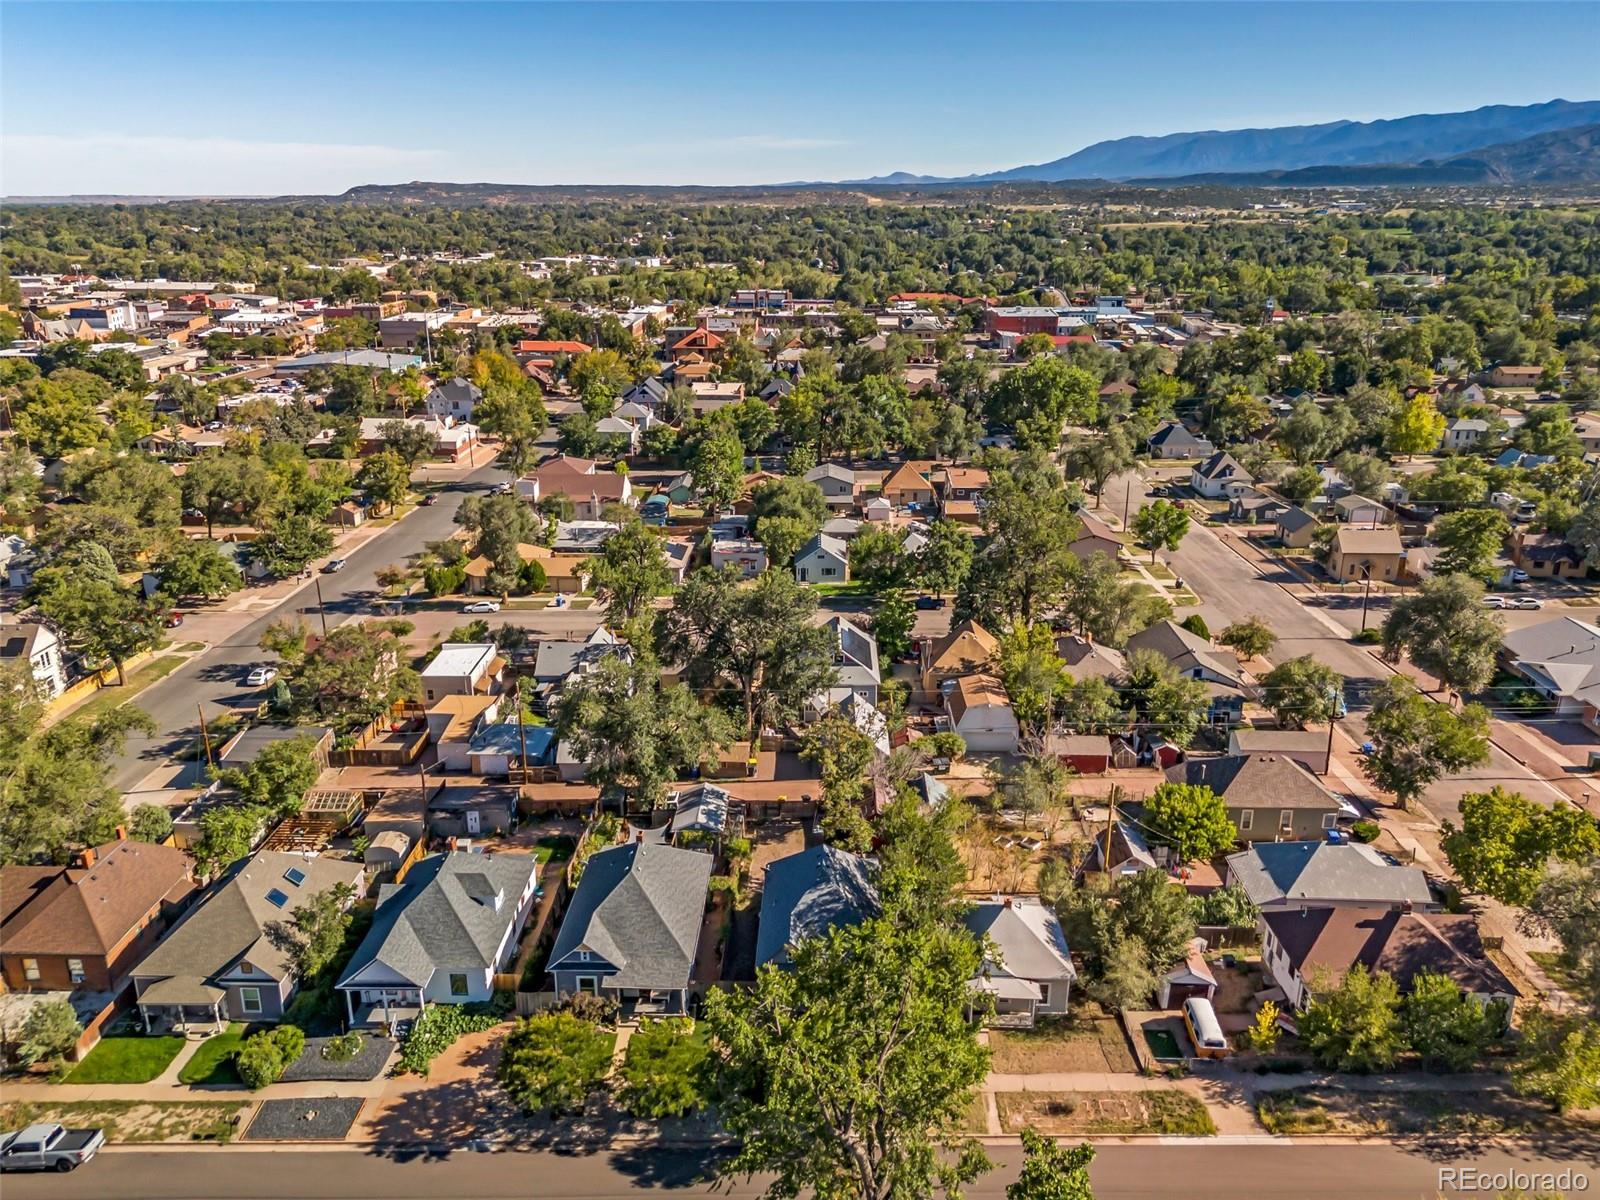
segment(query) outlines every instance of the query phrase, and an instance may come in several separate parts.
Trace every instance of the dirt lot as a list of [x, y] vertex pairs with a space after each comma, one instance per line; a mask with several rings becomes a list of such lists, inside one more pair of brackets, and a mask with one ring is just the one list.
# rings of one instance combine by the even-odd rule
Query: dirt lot
[[1174, 1089], [1133, 1092], [1007, 1092], [996, 1095], [1002, 1129], [1010, 1134], [1030, 1126], [1043, 1133], [1060, 1136], [1148, 1133], [1210, 1135], [1217, 1131], [1201, 1100], [1187, 1092]]
[[1208, 963], [1217, 981], [1218, 987], [1212, 1004], [1217, 1013], [1248, 1013], [1250, 998], [1265, 985], [1261, 961], [1257, 958], [1248, 960], [1236, 960], [1236, 965], [1230, 969], [1217, 959]]
[[243, 1114], [251, 1105], [247, 1102], [217, 1102], [111, 1101], [17, 1102], [0, 1105], [0, 1129], [18, 1129], [37, 1122], [53, 1121], [71, 1127], [103, 1127], [108, 1143], [185, 1143], [203, 1141], [226, 1143], [236, 1134]]
[[1263, 1126], [1270, 1132], [1282, 1134], [1309, 1134], [1328, 1133], [1382, 1136], [1441, 1138], [1465, 1138], [1553, 1131], [1561, 1124], [1584, 1130], [1582, 1123], [1564, 1123], [1545, 1106], [1519, 1097], [1506, 1086], [1488, 1085], [1468, 1090], [1399, 1089], [1380, 1091], [1317, 1087], [1296, 1088], [1260, 1093], [1256, 1106]]
[[1095, 1014], [1094, 1005], [1085, 1002], [1081, 1010], [1066, 1018], [1041, 1020], [1034, 1030], [991, 1030], [989, 1034], [993, 1072], [1001, 1074], [1032, 1074], [1062, 1072], [1133, 1072], [1136, 1065], [1122, 1029], [1114, 1018]]

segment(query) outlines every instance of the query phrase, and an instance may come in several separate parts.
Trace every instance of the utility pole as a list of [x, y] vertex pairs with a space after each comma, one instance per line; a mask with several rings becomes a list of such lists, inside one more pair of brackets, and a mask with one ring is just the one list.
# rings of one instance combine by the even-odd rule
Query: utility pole
[[522, 794], [527, 782], [527, 769], [525, 727], [523, 700], [521, 694], [521, 681], [519, 677], [515, 694], [517, 709], [517, 715], [519, 738], [519, 762], [521, 769], [521, 779], [519, 787], [519, 798]]
[[1120, 787], [1113, 784], [1107, 796], [1108, 810], [1102, 852], [1102, 869], [1109, 877], [1111, 869], [1109, 859], [1110, 851], [1111, 834], [1114, 823], [1118, 800], [1120, 796]]
[[315, 588], [318, 600], [318, 609], [321, 625], [323, 638], [326, 639], [328, 635], [328, 629], [324, 603], [320, 587], [320, 577], [315, 577], [314, 582]]
[[1365, 632], [1368, 626], [1368, 604], [1370, 595], [1371, 573], [1371, 564], [1363, 564], [1364, 584], [1361, 631]]
[[215, 762], [208, 730], [203, 710], [203, 704], [197, 704], [197, 709], [207, 763], [209, 767], [215, 769]]

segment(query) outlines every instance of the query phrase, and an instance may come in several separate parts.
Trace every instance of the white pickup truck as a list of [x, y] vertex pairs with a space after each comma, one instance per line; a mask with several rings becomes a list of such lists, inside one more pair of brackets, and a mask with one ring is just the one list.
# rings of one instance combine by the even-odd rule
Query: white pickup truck
[[70, 1171], [94, 1157], [106, 1142], [102, 1129], [68, 1129], [54, 1123], [32, 1125], [19, 1132], [0, 1134], [0, 1173], [43, 1170]]

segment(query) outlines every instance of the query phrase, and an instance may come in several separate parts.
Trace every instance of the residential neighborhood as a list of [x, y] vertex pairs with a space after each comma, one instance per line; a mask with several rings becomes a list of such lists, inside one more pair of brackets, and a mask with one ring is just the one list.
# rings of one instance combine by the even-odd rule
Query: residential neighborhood
[[[0, 315], [0, 1034], [0, 1127], [100, 1128], [110, 1149], [82, 1178], [157, 1142], [171, 1160], [319, 1146], [442, 1159], [492, 1151], [728, 1156], [711, 1174], [788, 1195], [929, 1196], [984, 1146], [1014, 1179], [1058, 1156], [1193, 1147], [1430, 1151], [1474, 1141], [1593, 1165], [1600, 1114], [1600, 296], [1592, 195], [1546, 204], [1493, 190], [1402, 194], [1385, 186], [1281, 188], [942, 193], [490, 197], [400, 184], [365, 199], [7, 205]], [[840, 1128], [846, 1100], [874, 1127]]]

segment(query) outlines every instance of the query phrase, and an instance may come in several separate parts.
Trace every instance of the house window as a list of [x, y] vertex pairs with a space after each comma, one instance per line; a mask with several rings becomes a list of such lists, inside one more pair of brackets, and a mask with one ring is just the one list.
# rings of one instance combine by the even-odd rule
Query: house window
[[1286, 833], [1291, 831], [1293, 826], [1293, 811], [1287, 810], [1281, 810], [1280, 817], [1280, 831]]
[[245, 1014], [259, 1014], [263, 1011], [260, 993], [260, 989], [256, 987], [244, 987], [239, 989], [239, 996], [241, 1011]]
[[1038, 985], [1040, 992], [1040, 998], [1039, 1002], [1041, 1006], [1048, 1006], [1050, 999], [1050, 985], [1047, 983], [1039, 983]]
[[1241, 832], [1249, 831], [1253, 825], [1253, 810], [1241, 810], [1239, 818], [1239, 828]]
[[598, 982], [597, 977], [591, 976], [578, 976], [575, 981], [577, 989], [580, 993], [585, 993], [596, 994], [598, 991]]
[[450, 986], [450, 995], [455, 996], [465, 996], [469, 994], [468, 975], [452, 973], [449, 978]]
[[1322, 828], [1325, 830], [1331, 830], [1335, 828], [1337, 817], [1337, 813], [1329, 812], [1322, 815]]
[[24, 959], [22, 964], [26, 981], [35, 982], [41, 980], [41, 974], [38, 959]]
[[86, 978], [83, 961], [79, 958], [68, 958], [67, 963], [68, 972], [70, 981], [74, 983], [82, 983]]

